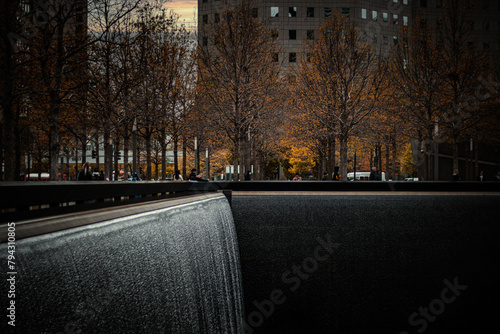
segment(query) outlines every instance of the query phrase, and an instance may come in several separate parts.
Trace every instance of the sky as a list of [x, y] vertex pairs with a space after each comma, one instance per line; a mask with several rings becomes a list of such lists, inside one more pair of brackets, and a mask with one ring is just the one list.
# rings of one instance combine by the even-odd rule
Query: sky
[[167, 3], [167, 7], [174, 10], [174, 12], [180, 15], [180, 21], [185, 23], [189, 27], [195, 25], [195, 21], [194, 17], [198, 14], [194, 12], [197, 11], [197, 7], [198, 1], [196, 0], [173, 0]]

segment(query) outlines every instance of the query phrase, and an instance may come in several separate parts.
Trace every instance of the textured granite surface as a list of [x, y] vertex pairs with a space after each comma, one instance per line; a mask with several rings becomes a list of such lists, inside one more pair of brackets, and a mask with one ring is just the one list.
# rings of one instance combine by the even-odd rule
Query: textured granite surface
[[237, 196], [232, 197], [232, 206], [239, 244], [245, 302], [246, 333], [493, 333], [489, 327], [498, 328], [496, 319], [500, 310], [498, 265], [500, 251], [499, 196]]

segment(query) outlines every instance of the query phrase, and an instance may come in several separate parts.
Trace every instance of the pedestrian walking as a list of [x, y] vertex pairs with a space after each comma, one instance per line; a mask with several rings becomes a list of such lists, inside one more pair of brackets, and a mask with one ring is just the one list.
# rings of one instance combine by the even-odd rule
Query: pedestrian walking
[[89, 162], [85, 162], [83, 165], [83, 167], [78, 176], [78, 181], [89, 181], [93, 180], [90, 164]]

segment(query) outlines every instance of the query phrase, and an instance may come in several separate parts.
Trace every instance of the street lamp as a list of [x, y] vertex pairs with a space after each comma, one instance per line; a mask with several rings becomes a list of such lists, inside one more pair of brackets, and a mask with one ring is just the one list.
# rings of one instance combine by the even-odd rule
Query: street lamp
[[194, 168], [196, 169], [196, 173], [198, 173], [199, 169], [198, 155], [197, 138], [196, 136], [194, 139], [194, 147], [195, 159], [195, 164]]
[[209, 158], [209, 149], [207, 145], [206, 150], [206, 176], [209, 181], [210, 179], [210, 175]]

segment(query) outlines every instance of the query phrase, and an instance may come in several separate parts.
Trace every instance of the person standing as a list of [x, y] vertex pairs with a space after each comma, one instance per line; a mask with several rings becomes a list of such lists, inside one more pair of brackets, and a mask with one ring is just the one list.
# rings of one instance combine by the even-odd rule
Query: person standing
[[480, 172], [477, 178], [477, 181], [485, 181], [485, 179], [483, 171], [480, 171]]
[[372, 171], [370, 172], [369, 179], [370, 181], [374, 181], [377, 180], [377, 171], [376, 167], [372, 167]]
[[334, 169], [334, 171], [332, 175], [332, 180], [335, 181], [339, 181], [340, 177], [339, 170], [339, 166], [335, 166]]
[[78, 176], [78, 181], [92, 181], [93, 179], [89, 161], [83, 164], [83, 167]]
[[183, 181], [183, 178], [179, 170], [175, 170], [177, 171], [175, 172], [173, 180], [176, 181]]

